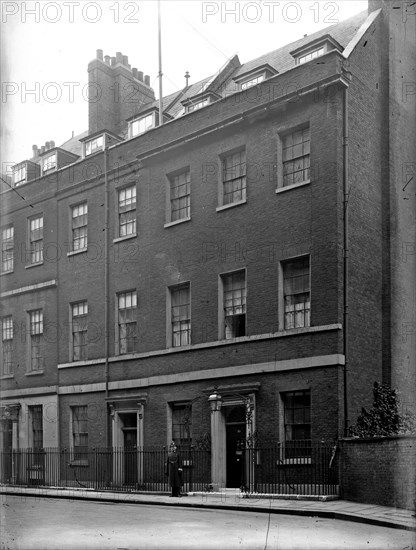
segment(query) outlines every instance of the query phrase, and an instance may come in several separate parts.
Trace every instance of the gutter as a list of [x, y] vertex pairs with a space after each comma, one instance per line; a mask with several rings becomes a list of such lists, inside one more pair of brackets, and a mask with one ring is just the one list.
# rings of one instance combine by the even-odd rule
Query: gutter
[[[107, 146], [104, 150], [104, 172], [105, 194], [104, 209], [105, 207], [105, 226], [104, 265], [105, 274], [104, 272], [105, 295], [104, 328], [105, 332], [104, 336], [105, 370], [105, 390], [106, 398], [108, 398], [109, 392], [109, 192], [108, 169], [108, 150]], [[110, 429], [109, 418], [107, 418], [106, 441], [106, 446], [110, 447]]]
[[349, 357], [348, 353], [349, 345], [349, 275], [349, 228], [348, 211], [349, 189], [349, 172], [348, 168], [349, 156], [349, 146], [348, 142], [349, 138], [348, 113], [348, 88], [345, 88], [343, 94], [343, 305], [343, 354], [345, 358], [343, 369], [343, 387], [344, 417], [344, 437], [348, 435], [349, 420], [348, 415], [348, 369]]

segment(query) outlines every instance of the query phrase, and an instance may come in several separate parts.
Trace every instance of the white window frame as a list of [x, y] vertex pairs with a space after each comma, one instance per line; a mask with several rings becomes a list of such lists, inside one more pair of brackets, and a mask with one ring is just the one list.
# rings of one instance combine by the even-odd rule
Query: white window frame
[[[247, 287], [247, 269], [244, 268], [220, 274], [218, 280], [218, 340], [232, 340], [246, 337], [248, 333], [247, 328], [247, 298], [248, 294]], [[225, 278], [241, 273], [244, 273], [245, 291], [243, 312], [245, 316], [244, 325], [244, 335], [227, 338], [225, 303]]]
[[[167, 288], [166, 311], [166, 322], [167, 348], [172, 348], [187, 347], [191, 345], [192, 341], [192, 330], [191, 307], [191, 285], [190, 281], [184, 281], [184, 282], [168, 287]], [[179, 322], [188, 322], [188, 328], [183, 331], [176, 331], [181, 335], [180, 339], [182, 343], [182, 333], [186, 333], [188, 342], [183, 344], [175, 345], [174, 338], [174, 334], [175, 332], [173, 326], [174, 322], [173, 301], [173, 296], [176, 291], [180, 291], [186, 289], [188, 290], [189, 299], [188, 306], [188, 320], [182, 319]], [[178, 307], [184, 307], [183, 305]]]
[[[86, 251], [88, 247], [88, 205], [87, 201], [82, 201], [84, 202], [71, 206], [71, 250], [74, 252], [79, 252]], [[76, 236], [81, 229], [85, 228], [85, 234], [80, 236]], [[77, 242], [85, 244], [83, 246], [78, 246]], [[78, 219], [79, 217], [79, 221], [75, 221]]]
[[[279, 439], [282, 443], [280, 457], [283, 463], [288, 464], [311, 464], [311, 458], [312, 426], [312, 392], [311, 388], [301, 388], [298, 387], [285, 389], [279, 393]], [[310, 439], [301, 440], [299, 439], [287, 439], [286, 426], [287, 398], [288, 396], [302, 393], [309, 393], [309, 422], [297, 424], [309, 425], [310, 431]], [[290, 446], [290, 441], [305, 441], [304, 445], [300, 444], [296, 454]], [[303, 446], [306, 452], [304, 453], [300, 452]], [[294, 448], [296, 450], [296, 443]]]
[[[115, 341], [116, 355], [124, 355], [138, 352], [137, 351], [138, 336], [137, 327], [137, 290], [127, 290], [116, 294], [116, 328]], [[135, 327], [134, 334], [135, 332], [133, 350], [124, 349], [121, 340], [121, 325], [129, 325], [134, 323]], [[132, 311], [131, 317], [134, 319], [129, 322], [121, 323], [121, 318], [120, 311]], [[131, 301], [131, 306], [121, 308], [120, 304], [124, 298], [125, 303]], [[129, 340], [127, 336], [125, 340]]]
[[103, 150], [104, 150], [105, 144], [105, 136], [106, 135], [102, 134], [100, 135], [95, 137], [89, 140], [85, 141], [84, 146], [84, 157], [87, 157], [92, 155]]
[[[43, 263], [44, 234], [44, 219], [43, 214], [39, 214], [28, 219], [29, 243], [29, 265], [38, 265]], [[34, 224], [38, 220], [40, 220], [38, 224]], [[41, 243], [40, 244], [38, 249], [37, 243]], [[31, 226], [36, 225], [35, 228]]]
[[304, 53], [296, 57], [296, 61], [298, 65], [300, 65], [322, 56], [326, 53], [326, 49], [324, 44], [310, 51]]
[[248, 89], [264, 81], [265, 79], [265, 73], [262, 73], [255, 76], [251, 76], [251, 77], [244, 80], [240, 83], [240, 90], [243, 91]]
[[[167, 195], [166, 216], [167, 224], [176, 224], [185, 221], [189, 221], [191, 218], [191, 179], [190, 168], [188, 167], [167, 175]], [[173, 210], [173, 205], [174, 201], [180, 201], [185, 199], [185, 207]], [[179, 194], [179, 189], [185, 186], [185, 193], [174, 197], [176, 189]], [[182, 211], [185, 211], [185, 215], [175, 218], [174, 213]], [[184, 176], [186, 180], [178, 185], [173, 185]]]
[[[43, 309], [37, 309], [28, 312], [29, 330], [29, 351], [28, 372], [35, 373], [43, 372], [44, 368], [44, 343], [43, 332], [44, 322]], [[34, 351], [39, 347], [39, 353], [34, 356]]]
[[20, 185], [22, 183], [26, 182], [27, 178], [27, 164], [23, 164], [17, 167], [13, 167], [13, 185], [16, 187]]
[[154, 112], [135, 119], [129, 122], [129, 137], [132, 138], [137, 136], [143, 133], [156, 126], [155, 118], [155, 114]]
[[[88, 303], [86, 299], [81, 301], [70, 304], [70, 352], [69, 356], [70, 362], [76, 362], [88, 360]], [[83, 333], [85, 338], [85, 342], [76, 346], [81, 350], [80, 355], [81, 355], [83, 349], [85, 353], [85, 357], [75, 358], [75, 334]], [[75, 330], [75, 320], [82, 317], [85, 322], [85, 330]]]
[[[13, 344], [14, 334], [13, 315], [7, 315], [1, 319], [1, 324], [2, 338], [1, 340], [2, 348], [1, 352], [2, 356], [2, 367], [1, 376], [4, 377], [12, 376], [14, 368], [13, 367]], [[7, 363], [5, 359], [7, 355]]]
[[[277, 156], [278, 160], [277, 185], [276, 193], [286, 192], [291, 189], [307, 185], [311, 183], [311, 136], [309, 124], [302, 124], [304, 125], [279, 133], [277, 137]], [[308, 171], [307, 178], [292, 183], [287, 183], [287, 179], [285, 173], [285, 166], [290, 162], [294, 162], [298, 159], [309, 158], [306, 162], [310, 166], [304, 167], [297, 172]], [[309, 131], [309, 140], [302, 141], [302, 154], [294, 156], [290, 159], [286, 159], [287, 153], [290, 147], [285, 147], [285, 144], [290, 137], [300, 132], [305, 132]], [[305, 143], [310, 144], [306, 147], [310, 152], [305, 152]]]
[[[89, 446], [89, 428], [88, 409], [88, 405], [74, 405], [70, 407], [70, 425], [69, 430], [71, 457], [71, 463], [81, 465], [88, 465], [88, 454], [86, 458], [80, 458], [77, 455], [76, 447], [86, 447], [88, 453]], [[74, 432], [75, 416], [75, 409], [81, 409], [81, 408], [86, 410], [86, 418], [80, 420], [86, 422], [87, 431], [82, 432], [82, 431]], [[75, 445], [75, 436], [76, 432], [78, 435], [82, 434], [87, 436], [87, 445]]]
[[[218, 206], [216, 210], [218, 211], [242, 204], [247, 203], [247, 158], [245, 145], [243, 146], [231, 151], [229, 151], [220, 155], [219, 185], [218, 188]], [[241, 187], [236, 189], [229, 193], [225, 193], [225, 186], [231, 182], [238, 182], [239, 180], [243, 181]], [[232, 165], [231, 169], [226, 166], [228, 159], [238, 158], [236, 156], [242, 156], [243, 160], [242, 162]], [[226, 195], [232, 195], [232, 200], [229, 202], [225, 200]], [[241, 198], [238, 199], [234, 199], [234, 194], [241, 193]], [[230, 171], [236, 170], [236, 174], [226, 174]]]
[[[117, 189], [117, 237], [122, 239], [127, 238], [135, 237], [137, 234], [137, 189], [136, 184], [127, 186]], [[134, 212], [134, 215], [132, 216], [132, 220], [127, 221], [126, 223], [121, 224], [122, 216], [128, 212]], [[128, 227], [129, 223], [133, 225], [134, 229], [133, 231], [123, 234], [121, 234], [121, 228], [124, 226]], [[128, 201], [131, 201], [131, 205], [135, 205], [129, 208]], [[126, 195], [130, 192], [132, 193], [129, 199]], [[121, 205], [122, 201], [126, 203], [126, 205]], [[120, 198], [124, 195], [124, 199]]]
[[[288, 258], [283, 260], [279, 262], [279, 271], [278, 292], [279, 314], [279, 331], [295, 330], [299, 328], [306, 328], [312, 326], [311, 323], [311, 259], [310, 254], [304, 254], [304, 255]], [[286, 328], [286, 323], [285, 319], [286, 315], [285, 305], [284, 282], [284, 268], [286, 263], [304, 260], [309, 259], [309, 311], [308, 318], [309, 324], [306, 324], [302, 327]]]
[[186, 107], [186, 112], [188, 113], [193, 112], [202, 108], [210, 104], [210, 99], [211, 98], [207, 97], [206, 98], [197, 100], [197, 101], [189, 103]]
[[14, 268], [14, 228], [13, 224], [9, 224], [1, 229], [1, 274], [9, 273], [13, 272]]
[[57, 168], [57, 153], [55, 150], [55, 152], [47, 156], [42, 159], [42, 173], [44, 174], [48, 172], [49, 171], [56, 170]]

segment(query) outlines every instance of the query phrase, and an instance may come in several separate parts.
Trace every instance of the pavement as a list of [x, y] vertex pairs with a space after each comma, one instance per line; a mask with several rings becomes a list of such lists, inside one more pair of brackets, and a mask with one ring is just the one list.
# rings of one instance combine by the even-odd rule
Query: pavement
[[247, 495], [236, 489], [225, 489], [220, 492], [196, 492], [184, 494], [180, 497], [171, 497], [166, 493], [152, 493], [97, 491], [92, 489], [70, 488], [58, 488], [11, 486], [0, 486], [0, 494], [50, 499], [61, 498], [65, 499], [128, 503], [132, 504], [170, 506], [247, 511], [257, 511], [261, 513], [268, 513], [317, 517], [349, 521], [400, 529], [412, 531], [416, 531], [416, 517], [414, 511], [391, 507], [360, 503], [328, 497], [311, 497], [290, 495], [285, 497], [264, 494], [260, 495], [253, 494]]

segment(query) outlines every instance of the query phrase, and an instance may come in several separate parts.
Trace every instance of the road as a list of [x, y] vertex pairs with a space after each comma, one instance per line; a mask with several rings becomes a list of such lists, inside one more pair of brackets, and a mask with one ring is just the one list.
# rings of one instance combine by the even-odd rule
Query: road
[[89, 549], [136, 550], [148, 549], [161, 550], [209, 549], [286, 550], [336, 550], [340, 549], [357, 550], [379, 550], [398, 549], [415, 550], [415, 533], [407, 531], [327, 519], [239, 511], [184, 508], [178, 507], [97, 502], [74, 500], [12, 496], [1, 495], [1, 550], [85, 550]]

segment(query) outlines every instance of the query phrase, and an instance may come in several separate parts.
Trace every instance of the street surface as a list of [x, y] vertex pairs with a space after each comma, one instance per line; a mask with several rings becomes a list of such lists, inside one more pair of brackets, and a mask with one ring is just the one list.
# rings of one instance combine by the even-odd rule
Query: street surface
[[414, 532], [336, 520], [228, 510], [192, 509], [188, 508], [86, 501], [1, 495], [1, 550], [85, 550], [89, 549], [136, 550], [141, 549], [167, 550], [204, 549], [291, 550], [336, 550], [340, 549], [357, 550], [390, 550], [416, 550]]

